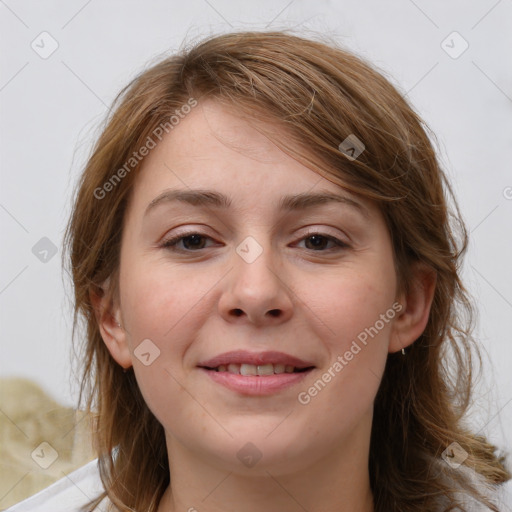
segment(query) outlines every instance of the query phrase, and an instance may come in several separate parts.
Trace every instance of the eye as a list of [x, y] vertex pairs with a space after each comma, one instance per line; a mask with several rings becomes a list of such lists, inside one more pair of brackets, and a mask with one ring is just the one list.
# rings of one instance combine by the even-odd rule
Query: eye
[[[306, 245], [306, 249], [312, 250], [316, 252], [326, 252], [338, 249], [349, 248], [349, 245], [335, 237], [330, 235], [319, 233], [310, 233], [305, 237], [304, 237], [299, 241], [305, 241]], [[333, 244], [330, 248], [325, 246], [330, 243]]]
[[[196, 232], [190, 232], [181, 234], [166, 240], [162, 242], [161, 247], [173, 251], [180, 252], [195, 252], [205, 248], [205, 240], [213, 240], [208, 235]], [[350, 247], [349, 245], [335, 237], [330, 235], [313, 232], [302, 238], [299, 242], [305, 241], [306, 245], [306, 249], [318, 252], [328, 252], [339, 249], [346, 249]], [[332, 246], [328, 247], [329, 243]]]
[[[174, 237], [170, 239], [163, 241], [161, 247], [166, 248], [173, 251], [187, 251], [192, 252], [196, 250], [204, 248], [204, 240], [209, 239], [211, 240], [211, 238], [203, 234], [195, 232], [191, 232], [189, 233], [181, 234]], [[178, 247], [180, 242], [183, 242], [183, 247]]]

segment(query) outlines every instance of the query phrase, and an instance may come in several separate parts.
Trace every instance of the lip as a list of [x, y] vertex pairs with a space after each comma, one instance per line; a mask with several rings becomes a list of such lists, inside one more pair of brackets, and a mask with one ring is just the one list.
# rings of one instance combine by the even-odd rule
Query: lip
[[[236, 350], [221, 354], [205, 361], [200, 362], [197, 366], [202, 367], [215, 368], [221, 365], [238, 364], [250, 364], [254, 365], [277, 364], [291, 365], [300, 369], [315, 366], [312, 362], [305, 361], [301, 359], [282, 352], [274, 351], [268, 351], [256, 353], [243, 350]], [[248, 377], [243, 377], [247, 379]]]
[[228, 372], [218, 372], [214, 370], [209, 370], [205, 368], [198, 368], [215, 382], [222, 385], [231, 390], [244, 395], [261, 396], [271, 395], [301, 382], [313, 369], [298, 373], [289, 373], [277, 374], [266, 376], [245, 376]]

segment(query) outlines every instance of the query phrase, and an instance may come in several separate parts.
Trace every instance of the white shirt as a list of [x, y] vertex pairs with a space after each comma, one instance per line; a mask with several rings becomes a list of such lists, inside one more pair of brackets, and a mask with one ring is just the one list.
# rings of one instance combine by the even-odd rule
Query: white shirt
[[[92, 499], [100, 495], [104, 490], [103, 486], [101, 482], [97, 465], [97, 458], [84, 466], [78, 469], [27, 499], [7, 509], [3, 512], [77, 512]], [[94, 510], [96, 512], [107, 512], [107, 500], [103, 500]]]
[[[92, 499], [100, 495], [104, 490], [101, 482], [97, 465], [97, 458], [80, 468], [29, 498], [9, 508], [3, 512], [81, 512], [81, 508]], [[507, 512], [512, 511], [512, 480], [501, 486], [498, 496], [500, 511]], [[490, 510], [470, 499], [467, 510], [477, 512], [484, 512]], [[94, 510], [94, 512], [107, 512], [109, 500], [105, 498]], [[466, 467], [464, 471], [471, 471]]]

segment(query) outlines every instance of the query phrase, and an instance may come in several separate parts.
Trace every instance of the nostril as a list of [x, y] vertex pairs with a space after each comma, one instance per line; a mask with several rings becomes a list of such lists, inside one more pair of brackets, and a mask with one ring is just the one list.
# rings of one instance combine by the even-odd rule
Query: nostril
[[[277, 317], [281, 315], [281, 310], [279, 309], [272, 309], [274, 310], [269, 310], [268, 313], [270, 316]], [[237, 316], [238, 317], [242, 315], [243, 315], [243, 310], [237, 308], [232, 310], [233, 315]]]

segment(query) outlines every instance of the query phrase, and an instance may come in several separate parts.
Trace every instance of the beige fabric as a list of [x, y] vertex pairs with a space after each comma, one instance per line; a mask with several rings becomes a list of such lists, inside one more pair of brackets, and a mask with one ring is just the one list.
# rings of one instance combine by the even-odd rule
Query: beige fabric
[[92, 448], [90, 432], [90, 420], [81, 412], [58, 404], [36, 384], [26, 379], [18, 378], [1, 378], [0, 383], [0, 511], [36, 493], [96, 457]]

